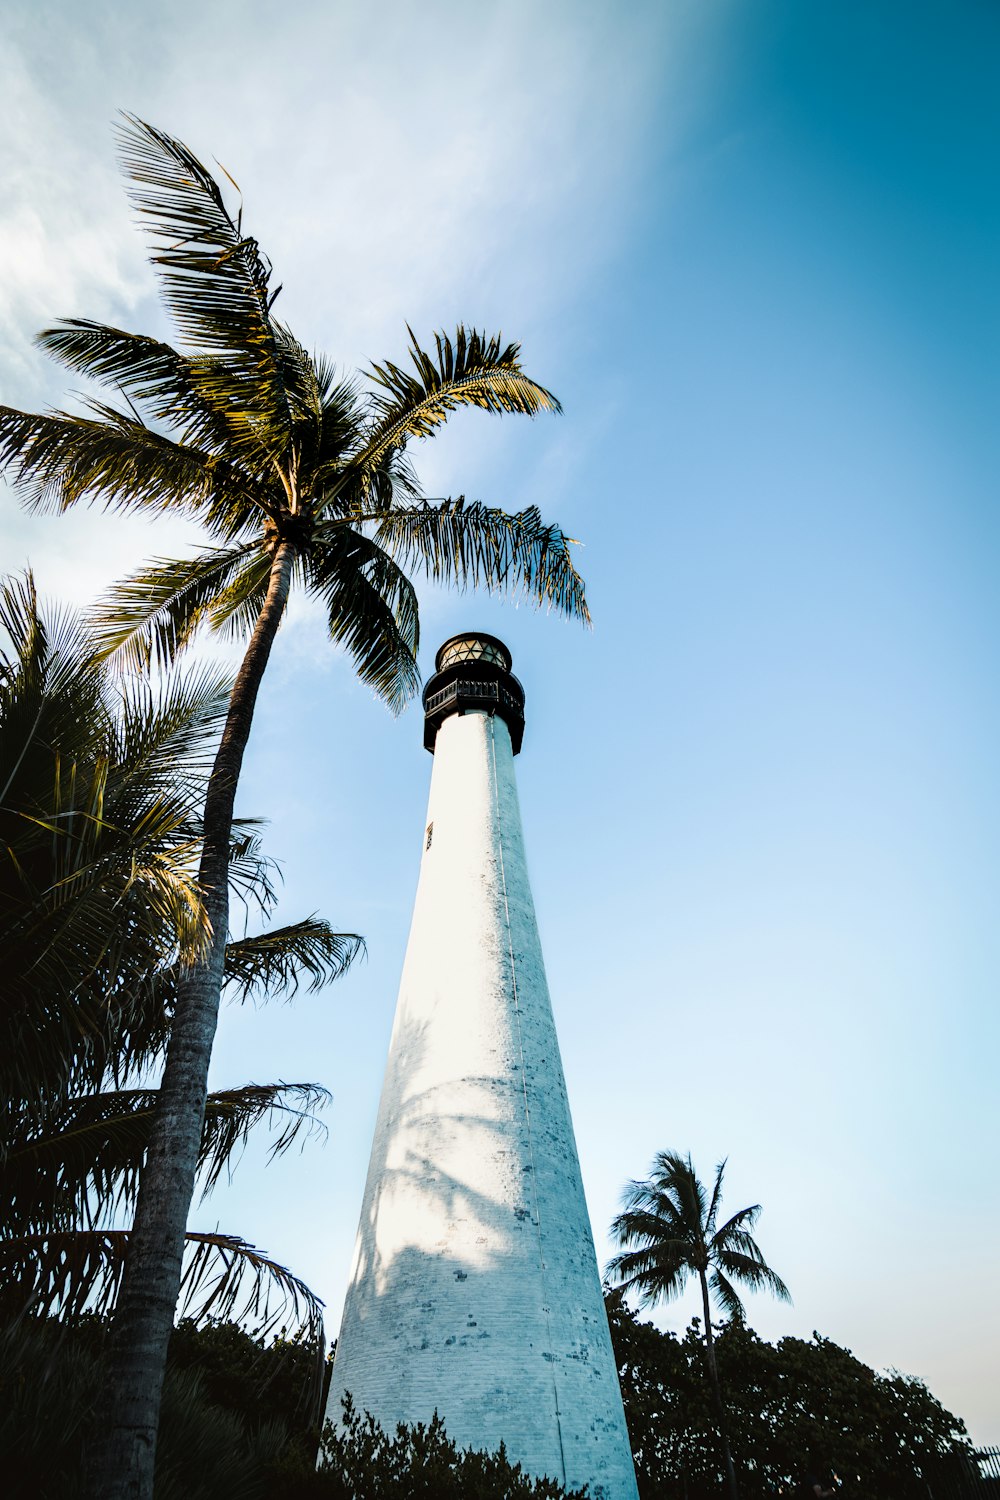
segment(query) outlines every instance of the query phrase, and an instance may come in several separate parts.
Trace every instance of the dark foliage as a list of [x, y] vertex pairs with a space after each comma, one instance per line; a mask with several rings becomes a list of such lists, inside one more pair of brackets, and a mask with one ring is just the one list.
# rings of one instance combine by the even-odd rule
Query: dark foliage
[[[79, 1496], [84, 1447], [101, 1383], [106, 1323], [93, 1317], [71, 1327], [52, 1320], [32, 1320], [0, 1334], [0, 1466], [5, 1500], [75, 1500]], [[281, 1494], [271, 1486], [270, 1473], [279, 1468], [290, 1440], [286, 1423], [269, 1415], [251, 1422], [211, 1404], [199, 1370], [168, 1369], [157, 1455], [155, 1500], [268, 1500]]]
[[335, 1429], [328, 1423], [324, 1431], [318, 1481], [324, 1487], [315, 1491], [334, 1500], [437, 1500], [551, 1500], [583, 1500], [586, 1491], [566, 1491], [553, 1480], [528, 1478], [518, 1464], [510, 1464], [502, 1446], [499, 1452], [459, 1451], [446, 1433], [436, 1412], [430, 1424], [399, 1425], [394, 1436], [386, 1435], [369, 1416], [360, 1416], [346, 1397], [341, 1428]]
[[193, 1319], [183, 1319], [174, 1330], [169, 1347], [170, 1368], [200, 1375], [205, 1401], [236, 1416], [250, 1425], [279, 1420], [297, 1437], [311, 1461], [315, 1457], [332, 1364], [332, 1352], [320, 1351], [321, 1372], [317, 1382], [317, 1350], [315, 1342], [300, 1335], [288, 1337], [285, 1330], [268, 1340], [253, 1336], [235, 1322], [218, 1321], [202, 1324]]
[[[194, 873], [201, 837], [199, 813], [228, 684], [199, 672], [166, 674], [156, 686], [121, 675], [98, 658], [82, 624], [69, 613], [40, 607], [31, 575], [0, 584], [0, 1325], [56, 1313], [65, 1320], [113, 1306], [126, 1261], [131, 1217], [159, 1094], [148, 1085], [162, 1064], [183, 965], [204, 939], [204, 910]], [[294, 1317], [321, 1338], [321, 1303], [298, 1278], [237, 1235], [189, 1230], [180, 1307], [216, 1317], [255, 1318], [262, 1332]], [[255, 1001], [293, 992], [301, 982], [315, 989], [344, 973], [364, 944], [315, 918], [234, 938], [226, 947], [224, 974], [232, 998]], [[314, 1112], [328, 1097], [319, 1085], [278, 1082], [219, 1090], [208, 1097], [197, 1164], [205, 1191], [234, 1166], [251, 1129], [271, 1125], [273, 1156], [322, 1128]], [[247, 918], [255, 907], [266, 920], [277, 896], [255, 826], [243, 822], [233, 833], [230, 882]]]
[[[762, 1340], [744, 1323], [722, 1324], [715, 1343], [720, 1379], [726, 1398], [732, 1449], [743, 1500], [759, 1500], [785, 1493], [811, 1460], [819, 1458], [842, 1478], [844, 1496], [878, 1500], [927, 1500], [924, 1476], [948, 1453], [964, 1446], [965, 1424], [946, 1410], [919, 1380], [897, 1373], [879, 1375], [844, 1349], [815, 1333], [811, 1342], [787, 1337], [772, 1345]], [[704, 1342], [696, 1319], [681, 1340], [637, 1319], [618, 1292], [609, 1294], [607, 1304], [642, 1500], [714, 1500], [721, 1488], [717, 1440], [704, 1368]]]
[[[155, 1500], [423, 1500], [582, 1500], [582, 1492], [567, 1492], [552, 1481], [530, 1479], [502, 1453], [460, 1452], [447, 1436], [439, 1419], [399, 1430], [391, 1437], [350, 1409], [337, 1433], [327, 1424], [323, 1439], [323, 1463], [316, 1469], [319, 1429], [314, 1401], [316, 1350], [308, 1341], [277, 1336], [266, 1342], [228, 1321], [200, 1325], [184, 1319], [172, 1334], [157, 1454]], [[107, 1320], [91, 1316], [74, 1325], [34, 1321], [0, 1336], [0, 1462], [5, 1500], [70, 1500], [77, 1495], [83, 1446], [100, 1380], [107, 1335]], [[327, 1355], [323, 1397], [328, 1386], [330, 1359]]]

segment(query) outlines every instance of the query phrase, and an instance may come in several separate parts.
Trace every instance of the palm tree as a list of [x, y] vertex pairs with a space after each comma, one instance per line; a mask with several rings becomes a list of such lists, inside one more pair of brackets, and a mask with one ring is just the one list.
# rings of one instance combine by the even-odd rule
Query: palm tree
[[359, 380], [341, 378], [326, 359], [311, 356], [275, 316], [270, 264], [205, 167], [181, 142], [128, 115], [122, 130], [123, 160], [136, 208], [154, 243], [153, 261], [186, 353], [155, 339], [81, 320], [69, 320], [40, 335], [41, 346], [72, 369], [110, 387], [119, 404], [92, 401], [88, 414], [31, 414], [0, 407], [0, 461], [33, 505], [65, 508], [84, 498], [115, 507], [178, 511], [202, 522], [213, 542], [188, 560], [158, 560], [111, 593], [99, 622], [105, 649], [161, 665], [171, 662], [201, 624], [249, 638], [228, 706], [204, 807], [199, 883], [211, 932], [182, 979], [112, 1339], [102, 1453], [93, 1458], [88, 1494], [106, 1499], [151, 1496], [157, 1414], [168, 1340], [180, 1283], [185, 1223], [193, 1190], [224, 965], [233, 805], [257, 695], [293, 580], [322, 599], [332, 639], [347, 648], [361, 677], [396, 711], [415, 690], [419, 611], [407, 569], [418, 568], [435, 580], [519, 590], [538, 603], [587, 619], [582, 582], [571, 561], [569, 539], [532, 508], [513, 514], [460, 498], [425, 500], [406, 451], [414, 439], [431, 437], [459, 406], [526, 415], [560, 410], [554, 396], [523, 373], [518, 346], [459, 327], [454, 339], [438, 333], [432, 355], [410, 333], [411, 372], [385, 360]]
[[605, 1274], [615, 1286], [638, 1293], [642, 1306], [672, 1300], [682, 1292], [690, 1276], [698, 1275], [704, 1314], [706, 1363], [717, 1420], [728, 1486], [732, 1500], [738, 1500], [738, 1489], [730, 1451], [714, 1347], [710, 1292], [727, 1317], [743, 1321], [744, 1308], [733, 1282], [758, 1290], [767, 1290], [784, 1302], [792, 1299], [783, 1280], [768, 1266], [751, 1232], [762, 1210], [759, 1204], [742, 1209], [719, 1226], [725, 1160], [718, 1167], [709, 1199], [690, 1159], [668, 1151], [656, 1155], [647, 1180], [631, 1182], [625, 1192], [623, 1210], [612, 1223], [611, 1234], [623, 1250], [610, 1261]]
[[[25, 1317], [105, 1310], [113, 1301], [128, 1251], [129, 1221], [157, 1098], [145, 1079], [161, 1064], [175, 1007], [181, 955], [203, 938], [202, 901], [192, 877], [199, 837], [197, 814], [207, 781], [206, 737], [225, 705], [224, 684], [200, 674], [169, 673], [157, 686], [124, 682], [97, 655], [72, 615], [43, 613], [30, 576], [0, 586], [0, 726], [0, 1242], [0, 1322], [9, 1328]], [[233, 1234], [188, 1232], [184, 1279], [186, 1310], [253, 1314], [263, 1326], [289, 1309], [314, 1336], [321, 1328], [320, 1303], [299, 1278]], [[273, 997], [307, 979], [313, 989], [344, 973], [364, 944], [314, 918], [228, 941], [224, 966], [229, 995], [240, 1000]], [[208, 1096], [198, 1163], [206, 1193], [258, 1123], [278, 1125], [272, 1156], [317, 1125], [313, 1111], [327, 1096], [316, 1084], [248, 1084]], [[239, 831], [230, 868], [242, 900], [268, 915], [276, 897], [255, 829]]]
[[156, 689], [135, 679], [118, 693], [73, 616], [55, 613], [43, 619], [30, 574], [0, 587], [0, 713], [0, 1083], [3, 1098], [49, 1101], [85, 1078], [96, 1086], [103, 1073], [110, 1036], [126, 1036], [144, 1006], [148, 976], [205, 950], [209, 930], [196, 878], [199, 804], [207, 779], [206, 752], [226, 710], [224, 681], [205, 672], [173, 674]]

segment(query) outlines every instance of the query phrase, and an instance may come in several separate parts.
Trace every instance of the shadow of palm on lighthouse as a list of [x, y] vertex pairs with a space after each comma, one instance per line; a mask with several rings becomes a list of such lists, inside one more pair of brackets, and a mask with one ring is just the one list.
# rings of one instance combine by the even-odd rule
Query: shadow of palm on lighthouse
[[437, 654], [437, 673], [425, 688], [425, 742], [435, 756], [418, 887], [331, 1390], [330, 1415], [336, 1420], [343, 1391], [391, 1431], [397, 1422], [427, 1421], [436, 1409], [458, 1445], [506, 1449], [527, 1471], [575, 1486], [588, 1484], [595, 1500], [636, 1500], [635, 1480], [528, 880], [513, 763], [523, 728], [523, 696], [505, 647], [491, 636], [453, 637]]
[[[476, 1180], [475, 1162], [491, 1160], [504, 1149], [503, 1128], [497, 1120], [473, 1109], [455, 1109], [455, 1089], [440, 1083], [421, 1090], [415, 1087], [426, 1046], [427, 1024], [413, 1021], [397, 1029], [386, 1075], [384, 1094], [399, 1101], [390, 1130], [375, 1135], [369, 1175], [375, 1180], [360, 1223], [351, 1275], [351, 1288], [370, 1283], [368, 1291], [391, 1300], [399, 1298], [404, 1280], [399, 1262], [425, 1254], [454, 1261], [455, 1276], [461, 1279], [472, 1269], [483, 1269], [508, 1247], [497, 1243], [497, 1204]], [[447, 1171], [447, 1154], [436, 1148], [436, 1138], [462, 1134], [465, 1159]], [[480, 1087], [488, 1096], [492, 1079], [462, 1079], [468, 1094]], [[457, 1259], [458, 1244], [475, 1246], [474, 1258]], [[458, 1225], [464, 1226], [459, 1239], [454, 1232]]]

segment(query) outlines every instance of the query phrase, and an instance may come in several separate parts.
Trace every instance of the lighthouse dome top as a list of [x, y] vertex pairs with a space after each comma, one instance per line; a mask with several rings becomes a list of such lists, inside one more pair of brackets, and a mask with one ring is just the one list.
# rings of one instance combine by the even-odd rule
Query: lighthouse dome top
[[484, 662], [498, 666], [503, 672], [511, 672], [512, 656], [507, 647], [495, 636], [481, 632], [467, 632], [452, 637], [445, 641], [436, 653], [435, 669], [438, 673], [451, 666], [462, 663]]
[[424, 746], [433, 753], [438, 730], [445, 719], [455, 714], [480, 713], [499, 717], [509, 728], [513, 753], [520, 752], [524, 728], [524, 691], [511, 671], [512, 655], [501, 640], [485, 632], [466, 632], [450, 637], [438, 650], [435, 660], [436, 671], [424, 688]]

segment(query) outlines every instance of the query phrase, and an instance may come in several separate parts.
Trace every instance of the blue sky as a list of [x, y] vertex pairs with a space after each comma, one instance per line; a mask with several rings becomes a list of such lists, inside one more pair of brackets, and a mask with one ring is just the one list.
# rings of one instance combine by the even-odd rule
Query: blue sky
[[[527, 369], [560, 395], [566, 414], [532, 424], [465, 416], [415, 455], [429, 492], [540, 507], [583, 541], [594, 632], [488, 600], [424, 591], [425, 669], [440, 639], [472, 624], [508, 640], [528, 696], [528, 731], [519, 771], [532, 874], [599, 1256], [622, 1185], [664, 1147], [689, 1150], [705, 1174], [728, 1154], [729, 1204], [764, 1203], [759, 1240], [796, 1297], [791, 1309], [753, 1300], [750, 1319], [766, 1337], [821, 1331], [875, 1365], [918, 1373], [981, 1441], [1000, 1441], [996, 1062], [1000, 816], [995, 408], [998, 394], [997, 9], [988, 3], [722, 3], [379, 6], [180, 3], [167, 15], [109, 3], [75, 6], [11, 6], [3, 24], [4, 154], [11, 175], [0, 211], [0, 375], [4, 400], [25, 406], [63, 399], [63, 379], [29, 345], [47, 319], [80, 314], [161, 332], [154, 287], [115, 172], [110, 126], [116, 107], [137, 111], [223, 162], [244, 190], [246, 220], [276, 262], [286, 317], [301, 336], [350, 366], [404, 352], [404, 318], [422, 332], [463, 319], [522, 339]], [[225, 1014], [215, 1080], [317, 1079], [333, 1089], [329, 1142], [261, 1171], [259, 1150], [195, 1217], [247, 1235], [307, 1276], [339, 1319], [417, 869], [429, 772], [416, 709], [393, 723], [327, 645], [313, 610], [300, 605], [284, 629], [255, 730], [242, 809], [270, 818], [269, 848], [285, 867], [284, 917], [317, 910], [369, 939], [369, 962], [336, 988], [285, 1007]], [[3, 566], [33, 562], [43, 590], [84, 600], [141, 557], [185, 544], [184, 529], [83, 512], [60, 520], [28, 519], [0, 492]], [[696, 1309], [685, 1303], [656, 1315], [678, 1329]]]

